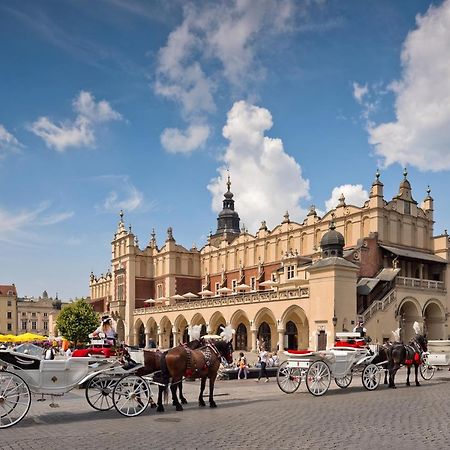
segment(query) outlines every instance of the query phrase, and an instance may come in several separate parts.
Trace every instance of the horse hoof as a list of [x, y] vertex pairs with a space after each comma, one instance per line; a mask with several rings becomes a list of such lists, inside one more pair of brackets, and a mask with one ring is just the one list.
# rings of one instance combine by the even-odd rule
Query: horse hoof
[[199, 402], [199, 406], [201, 407], [205, 407], [206, 406], [205, 402]]
[[157, 408], [157, 412], [164, 412], [164, 407], [162, 406], [158, 406]]
[[418, 381], [416, 384], [417, 387], [420, 387], [421, 385]]
[[217, 406], [217, 404], [215, 402], [211, 402], [210, 404], [210, 408], [216, 408]]
[[181, 404], [177, 404], [179, 405], [176, 405], [176, 411], [183, 411], [183, 408]]
[[410, 386], [410, 383], [408, 382], [407, 381], [406, 386]]
[[182, 399], [181, 400], [182, 405], [183, 404], [187, 404], [188, 403], [186, 399], [184, 398]]
[[158, 406], [154, 403], [151, 403], [150, 405], [151, 409], [153, 409], [157, 407]]

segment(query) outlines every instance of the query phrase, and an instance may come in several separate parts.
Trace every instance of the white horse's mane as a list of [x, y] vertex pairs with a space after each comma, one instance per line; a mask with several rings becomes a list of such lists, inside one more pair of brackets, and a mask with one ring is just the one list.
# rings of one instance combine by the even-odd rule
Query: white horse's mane
[[188, 334], [190, 338], [191, 341], [200, 339], [201, 330], [202, 326], [200, 325], [192, 325], [194, 326], [189, 326], [188, 330]]
[[416, 321], [415, 321], [413, 325], [414, 333], [415, 331], [416, 335], [421, 335], [422, 333], [422, 328], [420, 324]]
[[394, 331], [392, 331], [393, 338], [393, 342], [400, 342], [400, 334], [401, 328], [398, 328]]
[[224, 327], [222, 325], [221, 329], [223, 330], [220, 334], [220, 335], [225, 342], [230, 342], [232, 339], [233, 335], [235, 332], [234, 328], [233, 330], [231, 326], [232, 325], [228, 325]]

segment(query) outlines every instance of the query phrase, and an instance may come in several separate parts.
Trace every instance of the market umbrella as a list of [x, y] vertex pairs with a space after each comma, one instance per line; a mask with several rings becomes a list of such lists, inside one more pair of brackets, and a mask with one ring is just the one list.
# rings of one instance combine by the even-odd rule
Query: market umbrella
[[157, 301], [151, 298], [148, 299], [143, 302], [147, 304], [155, 304], [156, 302]]
[[239, 285], [238, 285], [236, 289], [239, 291], [245, 291], [251, 289], [251, 287], [249, 285], [245, 284], [241, 284]]
[[268, 280], [261, 283], [259, 283], [259, 286], [267, 287], [271, 287], [278, 286], [279, 283], [276, 282], [272, 280]]
[[170, 297], [170, 298], [174, 300], [185, 300], [185, 296], [184, 298], [183, 296], [179, 294], [176, 294]]
[[14, 342], [14, 340], [15, 336], [9, 335], [1, 335], [0, 333], [0, 342]]
[[217, 290], [217, 292], [222, 294], [222, 293], [226, 294], [224, 293], [229, 293], [233, 292], [232, 289], [231, 289], [227, 287], [222, 287]]
[[187, 299], [192, 299], [197, 298], [199, 297], [195, 294], [191, 292], [187, 292], [189, 293], [183, 294], [183, 297]]
[[199, 295], [206, 296], [212, 296], [214, 293], [212, 291], [205, 289], [198, 293]]
[[27, 342], [32, 341], [47, 340], [48, 338], [44, 336], [37, 334], [27, 332], [27, 333], [22, 334], [17, 336], [14, 336], [14, 341], [17, 342]]

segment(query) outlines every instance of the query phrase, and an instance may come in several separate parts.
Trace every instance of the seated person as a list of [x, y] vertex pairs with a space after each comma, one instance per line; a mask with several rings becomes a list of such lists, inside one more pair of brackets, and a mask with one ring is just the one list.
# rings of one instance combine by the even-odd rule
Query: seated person
[[101, 334], [103, 335], [106, 342], [112, 345], [116, 345], [117, 334], [113, 326], [111, 318], [107, 316], [103, 316], [101, 325], [92, 333], [93, 337], [102, 337]]

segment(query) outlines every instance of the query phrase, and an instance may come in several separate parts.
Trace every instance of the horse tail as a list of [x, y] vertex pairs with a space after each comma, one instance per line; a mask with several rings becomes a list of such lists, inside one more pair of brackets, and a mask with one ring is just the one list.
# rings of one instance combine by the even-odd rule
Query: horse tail
[[169, 401], [168, 385], [165, 385], [163, 389], [165, 390], [163, 391], [164, 397], [164, 404], [166, 404], [167, 405]]

